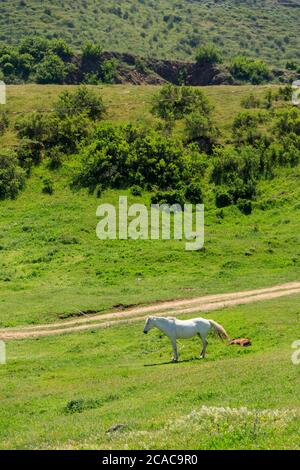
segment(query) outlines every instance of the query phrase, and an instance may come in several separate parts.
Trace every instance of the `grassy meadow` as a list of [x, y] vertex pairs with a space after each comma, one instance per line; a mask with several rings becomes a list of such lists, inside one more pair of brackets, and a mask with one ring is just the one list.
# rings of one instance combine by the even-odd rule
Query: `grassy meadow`
[[[117, 204], [120, 195], [128, 194], [129, 203], [140, 202], [150, 203], [150, 193], [145, 193], [140, 197], [134, 197], [127, 191], [107, 190], [99, 200], [85, 191], [72, 192], [69, 185], [73, 162], [66, 160], [62, 168], [52, 171], [43, 164], [33, 170], [24, 190], [15, 201], [8, 200], [0, 202], [0, 284], [1, 288], [0, 323], [2, 327], [51, 321], [77, 314], [81, 311], [100, 311], [110, 309], [117, 305], [128, 305], [228, 291], [264, 286], [299, 279], [300, 264], [299, 239], [299, 168], [281, 170], [274, 180], [260, 182], [260, 192], [253, 215], [245, 216], [235, 207], [224, 208], [221, 219], [208, 191], [205, 198], [206, 211], [205, 248], [199, 252], [185, 252], [184, 241], [99, 241], [95, 232], [97, 223], [96, 210], [98, 204], [105, 202]], [[122, 122], [135, 121], [152, 124], [154, 119], [150, 112], [151, 98], [157, 89], [153, 87], [106, 86], [100, 88], [107, 107], [107, 120]], [[62, 88], [58, 86], [8, 86], [8, 109], [10, 113], [40, 109], [51, 109], [51, 104]], [[232, 119], [239, 109], [242, 98], [254, 88], [248, 87], [210, 87], [204, 89], [215, 108], [215, 112], [225, 140], [229, 138]], [[53, 195], [42, 194], [43, 181], [48, 175], [55, 182]], [[1, 143], [4, 147], [14, 141], [12, 127], [2, 138]], [[263, 96], [267, 87], [257, 87], [256, 93]], [[17, 115], [10, 114], [12, 124]]]
[[[300, 401], [300, 367], [292, 364], [292, 343], [299, 339], [299, 294], [290, 297], [227, 308], [206, 314], [226, 327], [231, 338], [248, 337], [253, 341], [250, 348], [227, 346], [213, 337], [209, 338], [208, 356], [205, 361], [199, 360], [200, 346], [198, 338], [179, 342], [180, 363], [170, 364], [171, 348], [168, 340], [156, 330], [144, 336], [142, 322], [116, 325], [106, 329], [28, 340], [7, 342], [7, 365], [0, 365], [0, 449], [299, 449]], [[150, 205], [150, 192], [134, 197], [130, 191], [106, 190], [99, 199], [85, 190], [75, 191], [70, 190], [70, 180], [77, 162], [69, 155], [58, 170], [50, 170], [45, 161], [33, 168], [25, 188], [15, 200], [0, 201], [0, 328], [57, 321], [85, 312], [102, 312], [118, 307], [172, 299], [265, 287], [300, 279], [300, 167], [276, 169], [273, 180], [260, 180], [252, 214], [244, 216], [235, 205], [216, 211], [212, 192], [205, 185], [205, 248], [197, 252], [186, 252], [184, 241], [99, 241], [96, 236], [96, 207], [105, 201], [116, 205], [120, 195], [128, 195], [129, 203], [142, 202]], [[150, 112], [152, 96], [158, 91], [157, 87], [97, 86], [108, 109], [104, 120], [120, 123], [136, 122], [152, 127], [157, 122]], [[74, 87], [26, 85], [8, 87], [7, 106], [10, 122], [9, 130], [0, 138], [0, 146], [6, 149], [18, 144], [13, 125], [19, 114], [35, 110], [51, 111], [54, 102], [61, 90]], [[214, 113], [224, 142], [230, 141], [233, 117], [242, 109], [240, 101], [252, 91], [261, 98], [270, 87], [242, 87], [218, 86], [203, 89], [214, 106]], [[42, 194], [45, 176], [53, 180], [54, 194]], [[179, 123], [174, 132], [183, 132]]]
[[171, 348], [167, 339], [154, 330], [146, 336], [142, 333], [143, 323], [137, 323], [77, 334], [7, 343], [7, 365], [0, 367], [1, 414], [0, 419], [0, 448], [53, 449], [272, 449], [299, 449], [300, 401], [299, 395], [300, 367], [291, 364], [292, 344], [299, 336], [299, 295], [288, 298], [225, 309], [208, 315], [224, 325], [232, 337], [250, 336], [254, 344], [249, 348], [227, 346], [213, 337], [209, 338], [208, 356], [204, 362], [199, 359], [200, 343], [198, 339], [180, 342], [181, 363], [170, 364]]

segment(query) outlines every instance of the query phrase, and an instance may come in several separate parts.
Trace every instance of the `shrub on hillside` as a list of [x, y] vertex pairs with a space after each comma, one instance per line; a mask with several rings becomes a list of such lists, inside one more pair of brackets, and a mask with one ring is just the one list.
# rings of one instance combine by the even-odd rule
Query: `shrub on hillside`
[[112, 84], [116, 82], [118, 73], [117, 74], [118, 62], [116, 59], [111, 59], [109, 60], [105, 60], [100, 66], [99, 77], [102, 82], [108, 84]]
[[152, 113], [162, 119], [167, 120], [171, 119], [176, 120], [182, 119], [192, 112], [196, 112], [207, 116], [211, 114], [212, 108], [207, 98], [201, 90], [190, 87], [181, 86], [181, 87], [168, 84], [163, 87], [153, 100]]
[[200, 150], [204, 152], [211, 153], [214, 147], [217, 143], [218, 138], [220, 133], [209, 115], [205, 115], [200, 112], [196, 111], [187, 116], [185, 123], [185, 132], [186, 138], [188, 142], [196, 142]]
[[74, 55], [73, 51], [69, 45], [62, 39], [53, 39], [49, 44], [49, 50], [54, 54], [59, 57], [65, 62], [69, 62], [72, 58]]
[[252, 213], [253, 209], [252, 201], [251, 200], [243, 199], [238, 199], [237, 204], [238, 207], [241, 212], [245, 215], [249, 215]]
[[201, 184], [199, 182], [191, 181], [187, 186], [185, 190], [185, 199], [192, 204], [201, 204], [203, 201], [203, 196]]
[[101, 118], [105, 112], [105, 108], [101, 97], [94, 92], [86, 87], [80, 87], [74, 92], [63, 92], [59, 97], [57, 102], [54, 106], [55, 112], [47, 114], [45, 113], [33, 113], [21, 118], [16, 122], [15, 127], [20, 138], [38, 142], [46, 149], [59, 146], [62, 152], [71, 153], [75, 151], [79, 142], [89, 136], [93, 128], [93, 121]]
[[241, 104], [243, 108], [247, 109], [260, 108], [261, 104], [260, 99], [257, 97], [252, 93], [251, 94], [247, 96], [242, 100]]
[[58, 145], [53, 147], [46, 151], [46, 155], [45, 156], [48, 160], [48, 161], [47, 165], [49, 169], [54, 170], [55, 170], [61, 167], [63, 159], [63, 149], [59, 146]]
[[42, 192], [44, 194], [52, 195], [54, 191], [54, 186], [53, 182], [51, 178], [46, 177], [42, 179], [44, 180], [43, 181]]
[[248, 111], [245, 111], [238, 113], [233, 122], [232, 128], [234, 140], [239, 144], [247, 144], [254, 145], [256, 141], [260, 139], [262, 134], [259, 129], [259, 125], [265, 123], [267, 119], [267, 115], [262, 112]]
[[295, 134], [291, 134], [287, 136], [284, 136], [280, 142], [274, 142], [266, 149], [265, 154], [265, 159], [269, 161], [271, 167], [281, 166], [286, 167], [284, 166], [292, 167], [296, 166], [300, 161], [300, 136], [296, 136]]
[[9, 124], [9, 121], [8, 116], [6, 112], [0, 112], [0, 135], [3, 135]]
[[91, 41], [88, 41], [84, 43], [81, 51], [83, 60], [88, 61], [98, 61], [101, 56], [103, 52], [103, 50], [102, 46]]
[[54, 146], [60, 146], [62, 150], [67, 153], [71, 153], [75, 151], [78, 143], [89, 135], [92, 129], [92, 121], [84, 114], [75, 114], [72, 116], [67, 115], [63, 118], [59, 118], [56, 114], [33, 113], [25, 117], [24, 117], [17, 121], [16, 126], [17, 133], [20, 138], [27, 139], [38, 142], [44, 149], [48, 149]]
[[261, 157], [259, 150], [249, 146], [245, 146], [237, 150], [230, 147], [224, 148], [220, 148], [215, 151], [211, 176], [211, 181], [222, 188], [217, 192], [216, 201], [217, 207], [224, 207], [232, 203], [236, 204], [239, 199], [243, 199], [250, 200], [254, 198], [256, 194], [256, 186], [258, 179], [263, 176], [262, 171], [263, 171]]
[[179, 205], [183, 207], [185, 203], [185, 198], [184, 194], [182, 190], [172, 190], [170, 191], [157, 191], [151, 198], [151, 203], [154, 204], [164, 205], [165, 204], [169, 206], [175, 205]]
[[134, 196], [141, 196], [143, 191], [141, 187], [137, 185], [133, 185], [131, 188], [131, 194]]
[[22, 39], [20, 44], [19, 51], [20, 53], [24, 54], [28, 54], [37, 62], [38, 62], [42, 61], [44, 57], [49, 50], [49, 41], [46, 39], [42, 38], [38, 36], [30, 36]]
[[245, 182], [248, 182], [257, 178], [260, 174], [261, 167], [260, 154], [258, 150], [250, 146], [244, 146], [238, 149], [229, 146], [227, 147], [221, 147], [215, 150], [213, 161], [211, 180], [217, 185], [227, 185], [229, 184], [238, 178]]
[[32, 166], [40, 163], [42, 159], [43, 144], [37, 141], [28, 139], [22, 139], [18, 148], [16, 152], [18, 158], [19, 164], [29, 172]]
[[19, 138], [25, 138], [42, 142], [44, 141], [46, 129], [45, 123], [46, 115], [38, 112], [33, 112], [21, 117], [17, 120], [15, 124], [15, 128], [17, 132]]
[[67, 68], [63, 60], [58, 56], [52, 53], [48, 53], [39, 64], [35, 67], [35, 74], [37, 83], [44, 84], [49, 84], [56, 83], [60, 84], [64, 83], [67, 76], [68, 72]]
[[283, 87], [281, 87], [279, 88], [278, 93], [277, 95], [279, 100], [286, 101], [290, 101], [292, 96], [293, 90], [291, 85], [287, 85]]
[[258, 84], [262, 83], [271, 79], [272, 75], [267, 64], [262, 61], [257, 59], [253, 59], [243, 56], [239, 56], [234, 58], [231, 65], [230, 70], [234, 78], [238, 80], [245, 81], [249, 81], [253, 84]]
[[217, 187], [215, 199], [217, 209], [218, 208], [223, 208], [232, 205], [234, 201], [232, 195], [227, 187], [219, 187], [218, 189]]
[[147, 132], [143, 129], [132, 126], [124, 126], [116, 127], [106, 124], [99, 127], [94, 134], [89, 145], [84, 147], [80, 153], [81, 167], [73, 182], [77, 186], [87, 187], [92, 190], [100, 183], [105, 188], [110, 187], [117, 188], [138, 185], [145, 188], [157, 187], [161, 190], [176, 189], [183, 179], [188, 181], [191, 177], [190, 170], [193, 164], [194, 157], [190, 151], [184, 148], [181, 142], [152, 131]]
[[104, 116], [105, 110], [105, 106], [103, 102], [102, 97], [93, 90], [85, 86], [80, 86], [73, 92], [66, 91], [60, 94], [58, 99], [55, 105], [55, 111], [59, 118], [64, 118], [67, 116], [73, 116], [77, 114], [85, 114], [94, 121], [100, 119]]
[[2, 46], [0, 49], [0, 69], [4, 74], [7, 83], [17, 83], [24, 80], [34, 79], [40, 83], [61, 83], [65, 82], [67, 76], [71, 73], [75, 66], [71, 61], [74, 55], [70, 47], [61, 39], [55, 39], [49, 40], [35, 36], [23, 38], [19, 46]]
[[204, 45], [200, 47], [199, 47], [196, 54], [196, 61], [199, 66], [211, 65], [213, 64], [222, 63], [223, 59], [220, 51], [218, 50], [216, 46], [212, 45]]
[[283, 135], [292, 134], [290, 133], [300, 136], [300, 110], [295, 107], [293, 108], [288, 108], [277, 112], [274, 129], [275, 134], [281, 138]]
[[18, 194], [20, 190], [24, 187], [25, 181], [25, 173], [23, 169], [18, 165], [18, 160], [15, 154], [10, 151], [1, 150], [0, 153], [0, 199], [4, 199], [9, 198], [14, 199]]

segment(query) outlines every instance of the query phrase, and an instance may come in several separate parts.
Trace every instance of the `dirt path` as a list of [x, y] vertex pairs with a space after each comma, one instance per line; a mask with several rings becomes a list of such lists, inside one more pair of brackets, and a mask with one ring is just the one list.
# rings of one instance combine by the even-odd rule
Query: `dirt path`
[[0, 329], [0, 339], [5, 340], [34, 338], [82, 331], [93, 329], [106, 328], [118, 324], [129, 323], [143, 320], [148, 316], [152, 314], [164, 316], [170, 315], [175, 316], [186, 313], [193, 313], [208, 312], [232, 306], [260, 301], [269, 300], [296, 294], [300, 294], [300, 282], [294, 282], [269, 288], [259, 289], [225, 294], [211, 295], [195, 298], [156, 303], [148, 306], [131, 308], [121, 312], [115, 312], [85, 316], [75, 319], [48, 324], [35, 325], [18, 328], [12, 328]]

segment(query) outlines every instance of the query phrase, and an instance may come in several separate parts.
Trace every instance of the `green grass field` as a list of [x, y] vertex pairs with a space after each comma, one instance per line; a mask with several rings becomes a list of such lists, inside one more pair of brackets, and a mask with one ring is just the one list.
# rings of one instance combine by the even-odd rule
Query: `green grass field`
[[[300, 422], [299, 383], [300, 366], [292, 365], [292, 343], [299, 339], [299, 295], [287, 298], [224, 309], [206, 315], [224, 325], [231, 337], [249, 337], [254, 342], [250, 348], [229, 347], [210, 337], [207, 361], [199, 361], [200, 344], [197, 339], [180, 343], [181, 363], [170, 364], [171, 350], [168, 340], [155, 331], [145, 337], [141, 322], [81, 333], [7, 343], [7, 365], [0, 365], [0, 448], [131, 449], [141, 448], [150, 449], [250, 449], [299, 448], [299, 426]], [[60, 170], [49, 170], [45, 162], [35, 167], [18, 199], [0, 201], [0, 328], [57, 321], [85, 311], [106, 311], [121, 305], [145, 304], [159, 300], [183, 298], [269, 286], [300, 279], [300, 185], [300, 167], [278, 169], [274, 180], [260, 180], [253, 213], [246, 217], [234, 206], [224, 209], [222, 217], [215, 208], [210, 191], [204, 191], [206, 211], [204, 251], [185, 252], [184, 241], [99, 241], [96, 236], [96, 207], [103, 202], [117, 203], [120, 195], [128, 195], [129, 201], [150, 203], [150, 193], [135, 198], [127, 191], [107, 190], [99, 200], [85, 191], [72, 192], [69, 185], [75, 162], [73, 157], [66, 157]], [[106, 120], [119, 123], [138, 122], [151, 126], [156, 123], [150, 112], [152, 95], [158, 91], [156, 87], [99, 86], [107, 108]], [[8, 108], [11, 128], [0, 139], [1, 147], [12, 147], [18, 143], [12, 127], [18, 114], [36, 109], [51, 110], [54, 100], [65, 87], [29, 85], [8, 87]], [[230, 139], [233, 118], [241, 108], [241, 100], [252, 91], [262, 97], [268, 87], [210, 87], [203, 89], [215, 107], [214, 114], [225, 141]], [[52, 195], [41, 194], [45, 175], [53, 179], [54, 191]], [[118, 432], [106, 432], [114, 425], [122, 425]]]
[[[226, 309], [206, 315], [222, 323], [233, 337], [248, 336], [254, 343], [250, 348], [227, 346], [213, 337], [209, 338], [208, 356], [204, 362], [198, 359], [200, 348], [199, 340], [180, 341], [181, 363], [170, 365], [171, 349], [168, 340], [154, 330], [146, 336], [142, 333], [143, 325], [138, 323], [85, 333], [18, 342], [12, 341], [7, 344], [7, 365], [0, 367], [1, 416], [0, 421], [0, 448], [128, 449], [272, 449], [299, 449], [300, 399], [299, 391], [300, 367], [292, 364], [292, 343], [299, 338], [299, 295], [289, 298]], [[106, 433], [115, 425], [123, 425], [118, 432]]]
[[[82, 191], [73, 193], [69, 187], [71, 163], [67, 161], [59, 171], [50, 171], [43, 165], [34, 169], [25, 189], [15, 202], [7, 200], [0, 203], [0, 283], [1, 289], [0, 312], [0, 326], [11, 326], [32, 323], [48, 322], [87, 310], [103, 311], [120, 304], [129, 305], [167, 299], [182, 298], [211, 293], [239, 290], [251, 287], [261, 287], [298, 279], [300, 271], [299, 232], [299, 168], [281, 170], [277, 178], [270, 182], [261, 182], [256, 208], [251, 216], [244, 216], [234, 207], [224, 209], [224, 219], [219, 218], [208, 193], [205, 198], [206, 211], [205, 248], [202, 252], [185, 252], [184, 241], [99, 241], [96, 236], [96, 208], [100, 203], [107, 202], [117, 204], [119, 195], [127, 194], [130, 202], [150, 202], [150, 195], [145, 192], [141, 198], [134, 198], [129, 192], [107, 191], [100, 200]], [[108, 110], [107, 119], [120, 122], [137, 121], [154, 122], [149, 110], [154, 87], [113, 86], [101, 88]], [[61, 90], [59, 86], [29, 86], [8, 87], [8, 108], [10, 112], [25, 112], [36, 108], [51, 109], [51, 103]], [[228, 135], [233, 117], [240, 108], [240, 101], [252, 87], [213, 87], [205, 89], [215, 107], [224, 136]], [[43, 179], [46, 175], [54, 180], [54, 195], [42, 195]], [[14, 137], [11, 129], [2, 139], [2, 145], [12, 144]], [[263, 94], [266, 87], [257, 87], [257, 94]]]
[[171, 4], [168, 0], [158, 0], [154, 2], [145, 2], [134, 0], [113, 1], [109, 0], [67, 0], [63, 2], [56, 0], [41, 2], [37, 0], [2, 0], [0, 8], [0, 41], [16, 43], [26, 35], [35, 33], [47, 38], [63, 37], [78, 50], [84, 41], [89, 40], [100, 43], [107, 50], [130, 52], [140, 55], [164, 58], [177, 58], [194, 59], [196, 47], [207, 42], [216, 44], [222, 51], [226, 59], [240, 53], [264, 59], [272, 65], [285, 65], [288, 60], [299, 62], [299, 26], [299, 10], [289, 5], [297, 2], [292, 0], [284, 5], [276, 0], [267, 0], [262, 2], [225, 0], [221, 2], [206, 0], [191, 1], [181, 0]]

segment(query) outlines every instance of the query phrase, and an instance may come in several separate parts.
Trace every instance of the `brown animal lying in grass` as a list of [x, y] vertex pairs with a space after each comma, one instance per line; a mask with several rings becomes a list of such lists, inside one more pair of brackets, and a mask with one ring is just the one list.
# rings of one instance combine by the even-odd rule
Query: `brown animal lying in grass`
[[229, 342], [229, 345], [237, 345], [245, 347], [251, 346], [252, 344], [250, 340], [246, 338], [241, 338], [237, 339], [234, 339]]

